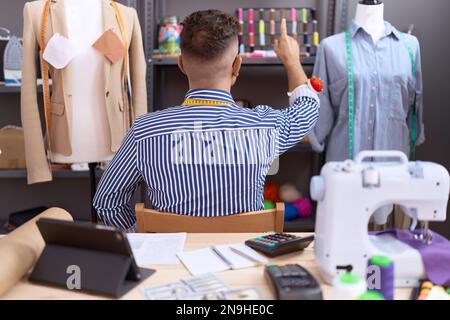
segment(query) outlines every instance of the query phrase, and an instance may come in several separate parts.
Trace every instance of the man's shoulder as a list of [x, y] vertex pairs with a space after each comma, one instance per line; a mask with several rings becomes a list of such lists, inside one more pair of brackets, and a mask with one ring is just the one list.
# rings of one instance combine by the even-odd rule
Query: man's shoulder
[[157, 130], [163, 126], [168, 126], [172, 122], [178, 118], [185, 107], [177, 106], [172, 107], [147, 113], [136, 118], [133, 126], [136, 136], [140, 136], [142, 137], [151, 135]]

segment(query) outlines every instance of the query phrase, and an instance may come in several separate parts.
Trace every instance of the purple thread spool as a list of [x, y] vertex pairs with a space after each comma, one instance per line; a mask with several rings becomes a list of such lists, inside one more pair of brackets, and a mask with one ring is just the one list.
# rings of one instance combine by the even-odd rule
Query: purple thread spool
[[371, 267], [373, 266], [379, 268], [379, 275], [375, 273], [375, 276], [380, 276], [379, 281], [374, 282], [377, 283], [381, 286], [378, 288], [373, 288], [373, 290], [378, 292], [383, 295], [385, 300], [394, 300], [394, 263], [389, 257], [381, 255], [375, 255], [370, 258], [368, 262], [368, 266]]

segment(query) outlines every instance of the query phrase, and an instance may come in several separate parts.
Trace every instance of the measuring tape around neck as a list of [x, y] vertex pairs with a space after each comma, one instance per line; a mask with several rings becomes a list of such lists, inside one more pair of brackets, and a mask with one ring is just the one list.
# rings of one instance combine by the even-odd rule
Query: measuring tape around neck
[[[349, 130], [349, 159], [353, 159], [354, 153], [354, 139], [355, 131], [354, 133], [355, 111], [355, 88], [354, 71], [353, 58], [351, 29], [349, 29], [345, 32], [346, 52], [346, 57], [348, 80], [348, 112], [349, 122], [348, 126]], [[416, 104], [416, 94], [415, 92], [412, 107], [412, 115], [410, 135], [410, 160], [415, 160], [416, 156], [415, 150], [416, 148], [417, 117]], [[402, 41], [407, 48], [412, 67], [412, 78], [415, 79], [415, 62], [414, 53], [404, 34], [401, 34]]]
[[[49, 79], [49, 64], [43, 58], [46, 45], [45, 33], [46, 33], [52, 0], [47, 0], [44, 5], [44, 6], [41, 18], [41, 27], [39, 40], [41, 69], [43, 86], [44, 110], [45, 122], [47, 130], [47, 138], [48, 148], [50, 148], [51, 117], [51, 101]], [[129, 65], [128, 50], [129, 46], [128, 39], [124, 22], [118, 6], [114, 0], [111, 0], [111, 4], [115, 13], [116, 19], [121, 33], [122, 41], [124, 42], [125, 52], [124, 58], [123, 77], [124, 86], [127, 88], [127, 92], [131, 102], [131, 89], [129, 71]], [[130, 118], [134, 118], [133, 114]]]
[[227, 106], [231, 105], [231, 103], [222, 101], [215, 100], [199, 99], [186, 99], [182, 104], [182, 106]]

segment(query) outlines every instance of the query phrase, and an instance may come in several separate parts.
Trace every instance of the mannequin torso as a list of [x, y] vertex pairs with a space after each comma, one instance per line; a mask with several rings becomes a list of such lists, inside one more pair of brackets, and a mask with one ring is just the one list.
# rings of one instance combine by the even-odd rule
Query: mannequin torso
[[65, 0], [65, 8], [68, 37], [77, 48], [78, 53], [71, 62], [72, 76], [72, 101], [73, 105], [72, 124], [72, 155], [68, 156], [52, 153], [51, 158], [53, 162], [64, 163], [102, 162], [112, 159], [110, 132], [107, 119], [105, 101], [103, 94], [104, 90], [104, 56], [93, 48], [92, 44], [103, 34], [102, 0]]
[[384, 18], [384, 5], [383, 3], [376, 5], [366, 5], [359, 3], [357, 6], [355, 20], [366, 32], [370, 34], [375, 44], [380, 40], [385, 31]]

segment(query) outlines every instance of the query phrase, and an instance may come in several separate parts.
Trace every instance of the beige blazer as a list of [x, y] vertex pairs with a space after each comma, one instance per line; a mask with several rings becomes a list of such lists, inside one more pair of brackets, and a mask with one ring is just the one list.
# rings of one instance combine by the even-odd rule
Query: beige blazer
[[[105, 88], [104, 93], [111, 136], [110, 148], [112, 152], [117, 151], [129, 127], [130, 106], [135, 117], [147, 113], [146, 71], [146, 61], [143, 46], [142, 34], [137, 14], [135, 9], [118, 4], [125, 26], [128, 38], [132, 95], [132, 100], [130, 105], [123, 85], [122, 76], [124, 58], [113, 64], [105, 57]], [[28, 179], [28, 184], [53, 180], [48, 163], [46, 146], [43, 135], [36, 88], [41, 20], [45, 0], [37, 0], [25, 4], [24, 11], [22, 83], [21, 96], [21, 111], [24, 133]], [[59, 71], [50, 67], [50, 75], [52, 80], [51, 111], [51, 128], [50, 145], [51, 151], [67, 156], [71, 156], [72, 150], [71, 141], [72, 105], [71, 78], [71, 64]], [[45, 39], [48, 42], [55, 32], [67, 37], [67, 30], [65, 16], [64, 0], [52, 0]], [[122, 39], [118, 23], [110, 0], [103, 0], [103, 15], [104, 31], [111, 29]]]

